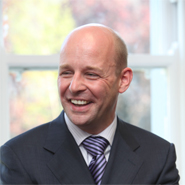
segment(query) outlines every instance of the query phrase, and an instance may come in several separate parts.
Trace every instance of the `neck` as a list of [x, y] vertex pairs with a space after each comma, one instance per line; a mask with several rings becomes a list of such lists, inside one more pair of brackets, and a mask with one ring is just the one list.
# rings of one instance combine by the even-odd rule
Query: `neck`
[[[79, 128], [84, 131], [90, 134], [95, 135], [99, 134], [100, 133], [106, 129], [108, 127], [109, 127], [114, 120], [115, 116], [115, 113], [110, 120], [110, 117], [109, 119], [106, 123], [106, 120], [96, 121], [94, 123], [90, 123], [86, 125], [78, 125]], [[105, 124], [102, 124], [103, 123]]]

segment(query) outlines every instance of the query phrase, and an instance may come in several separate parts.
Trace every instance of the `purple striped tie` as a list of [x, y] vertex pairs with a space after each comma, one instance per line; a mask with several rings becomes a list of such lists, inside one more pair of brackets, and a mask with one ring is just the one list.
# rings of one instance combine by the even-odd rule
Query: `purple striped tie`
[[97, 185], [100, 185], [102, 180], [102, 177], [104, 173], [107, 161], [106, 161], [105, 157], [104, 152], [109, 143], [105, 138], [98, 136], [90, 136], [84, 140], [82, 144], [89, 154], [91, 154], [93, 157], [89, 165], [89, 169], [92, 175], [94, 180]]

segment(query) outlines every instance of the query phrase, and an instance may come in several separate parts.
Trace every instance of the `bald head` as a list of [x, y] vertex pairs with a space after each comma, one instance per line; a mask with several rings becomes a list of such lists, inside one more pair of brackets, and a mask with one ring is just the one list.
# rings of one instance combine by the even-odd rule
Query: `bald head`
[[[124, 42], [118, 34], [110, 28], [100, 24], [88, 24], [77, 28], [70, 33], [66, 38], [61, 48], [61, 55], [63, 52], [63, 54], [67, 51], [66, 49], [68, 45], [74, 46], [75, 43], [78, 47], [83, 47], [88, 51], [89, 49], [89, 51], [93, 48], [97, 48], [97, 53], [101, 51], [102, 53], [103, 51], [102, 55], [108, 53], [109, 53], [111, 59], [114, 60], [114, 63], [116, 67], [116, 74], [119, 74], [123, 68], [127, 67], [127, 50], [126, 46]], [[68, 49], [69, 51], [69, 46]]]
[[126, 61], [127, 55], [126, 48], [124, 43], [115, 32], [111, 30], [111, 29], [101, 25], [85, 25], [87, 26], [80, 27], [76, 29], [69, 34], [61, 48], [58, 78], [58, 86], [60, 98], [64, 110], [71, 121], [73, 123], [86, 132], [93, 134], [97, 134], [101, 132], [110, 125], [115, 117], [116, 106], [119, 93], [125, 92], [128, 88], [132, 79], [132, 70], [126, 66]]

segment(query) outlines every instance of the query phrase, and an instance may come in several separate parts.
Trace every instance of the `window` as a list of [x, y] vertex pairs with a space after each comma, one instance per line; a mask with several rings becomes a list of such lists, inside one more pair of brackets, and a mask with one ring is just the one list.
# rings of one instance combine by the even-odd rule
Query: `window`
[[[16, 0], [5, 0], [3, 5], [4, 25], [4, 39], [5, 49], [7, 53], [12, 54], [20, 55], [47, 55], [59, 53], [61, 43], [69, 32], [77, 26], [92, 22], [104, 24], [118, 31], [120, 35], [124, 38], [130, 53], [150, 53], [150, 9], [148, 0], [128, 0], [122, 1], [118, 0], [110, 1], [98, 0], [94, 1], [80, 0], [82, 1], [70, 0], [63, 1], [55, 0], [49, 0], [46, 2], [39, 0], [28, 0], [24, 1]], [[41, 69], [36, 67], [37, 72], [30, 68], [26, 71], [24, 67], [29, 63], [26, 59], [22, 60], [22, 64], [16, 67], [16, 63], [21, 61], [12, 57], [12, 68], [9, 73], [9, 81], [10, 93], [9, 98], [10, 120], [10, 133], [11, 137], [37, 125], [54, 119], [61, 110], [57, 95], [56, 82], [56, 72]], [[150, 79], [146, 79], [145, 73], [150, 73], [150, 71], [135, 69], [133, 83], [129, 91], [119, 98], [119, 104], [117, 110], [118, 115], [124, 120], [151, 131], [150, 100]], [[143, 101], [133, 101], [131, 96]], [[53, 75], [55, 80], [48, 84]], [[50, 98], [55, 99], [54, 103]], [[39, 64], [39, 59], [35, 58]], [[43, 60], [43, 67], [45, 65]], [[145, 86], [147, 88], [141, 89]], [[139, 89], [141, 93], [137, 92]], [[33, 64], [34, 59], [31, 63]]]
[[[10, 120], [10, 132], [11, 138], [23, 132], [40, 124], [47, 122], [56, 118], [60, 113], [62, 109], [58, 95], [57, 90], [57, 70], [36, 70], [10, 69], [9, 76], [9, 96]], [[134, 69], [134, 75], [133, 80], [129, 89], [124, 93], [120, 94], [117, 108], [117, 113], [119, 117], [128, 122], [150, 131], [151, 129], [151, 89], [152, 85], [151, 76], [155, 69]], [[163, 69], [163, 78], [166, 78], [165, 72]], [[166, 116], [166, 111], [165, 114], [161, 114]]]
[[10, 119], [10, 132], [11, 138], [26, 131], [27, 130], [39, 125], [47, 122], [56, 118], [60, 113], [62, 109], [58, 95], [57, 91], [57, 70], [31, 70], [15, 69], [11, 69], [9, 73], [9, 97]]
[[32, 55], [45, 55], [58, 53], [60, 49], [61, 44], [68, 33], [76, 27], [89, 23], [101, 23], [114, 29], [122, 35], [126, 42], [130, 53], [150, 53], [150, 15], [149, 0], [126, 0], [122, 1], [118, 0], [107, 1], [103, 0], [82, 0], [78, 1], [74, 0], [47, 0], [47, 2], [40, 0], [27, 0], [23, 1], [17, 0], [3, 0], [4, 40], [5, 48], [8, 53]]

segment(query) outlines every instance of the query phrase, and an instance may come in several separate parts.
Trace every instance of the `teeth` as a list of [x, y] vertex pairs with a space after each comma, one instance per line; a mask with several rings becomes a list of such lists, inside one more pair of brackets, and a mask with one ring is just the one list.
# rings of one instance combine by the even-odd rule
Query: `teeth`
[[84, 105], [88, 103], [88, 101], [80, 100], [71, 100], [72, 103], [78, 105]]

